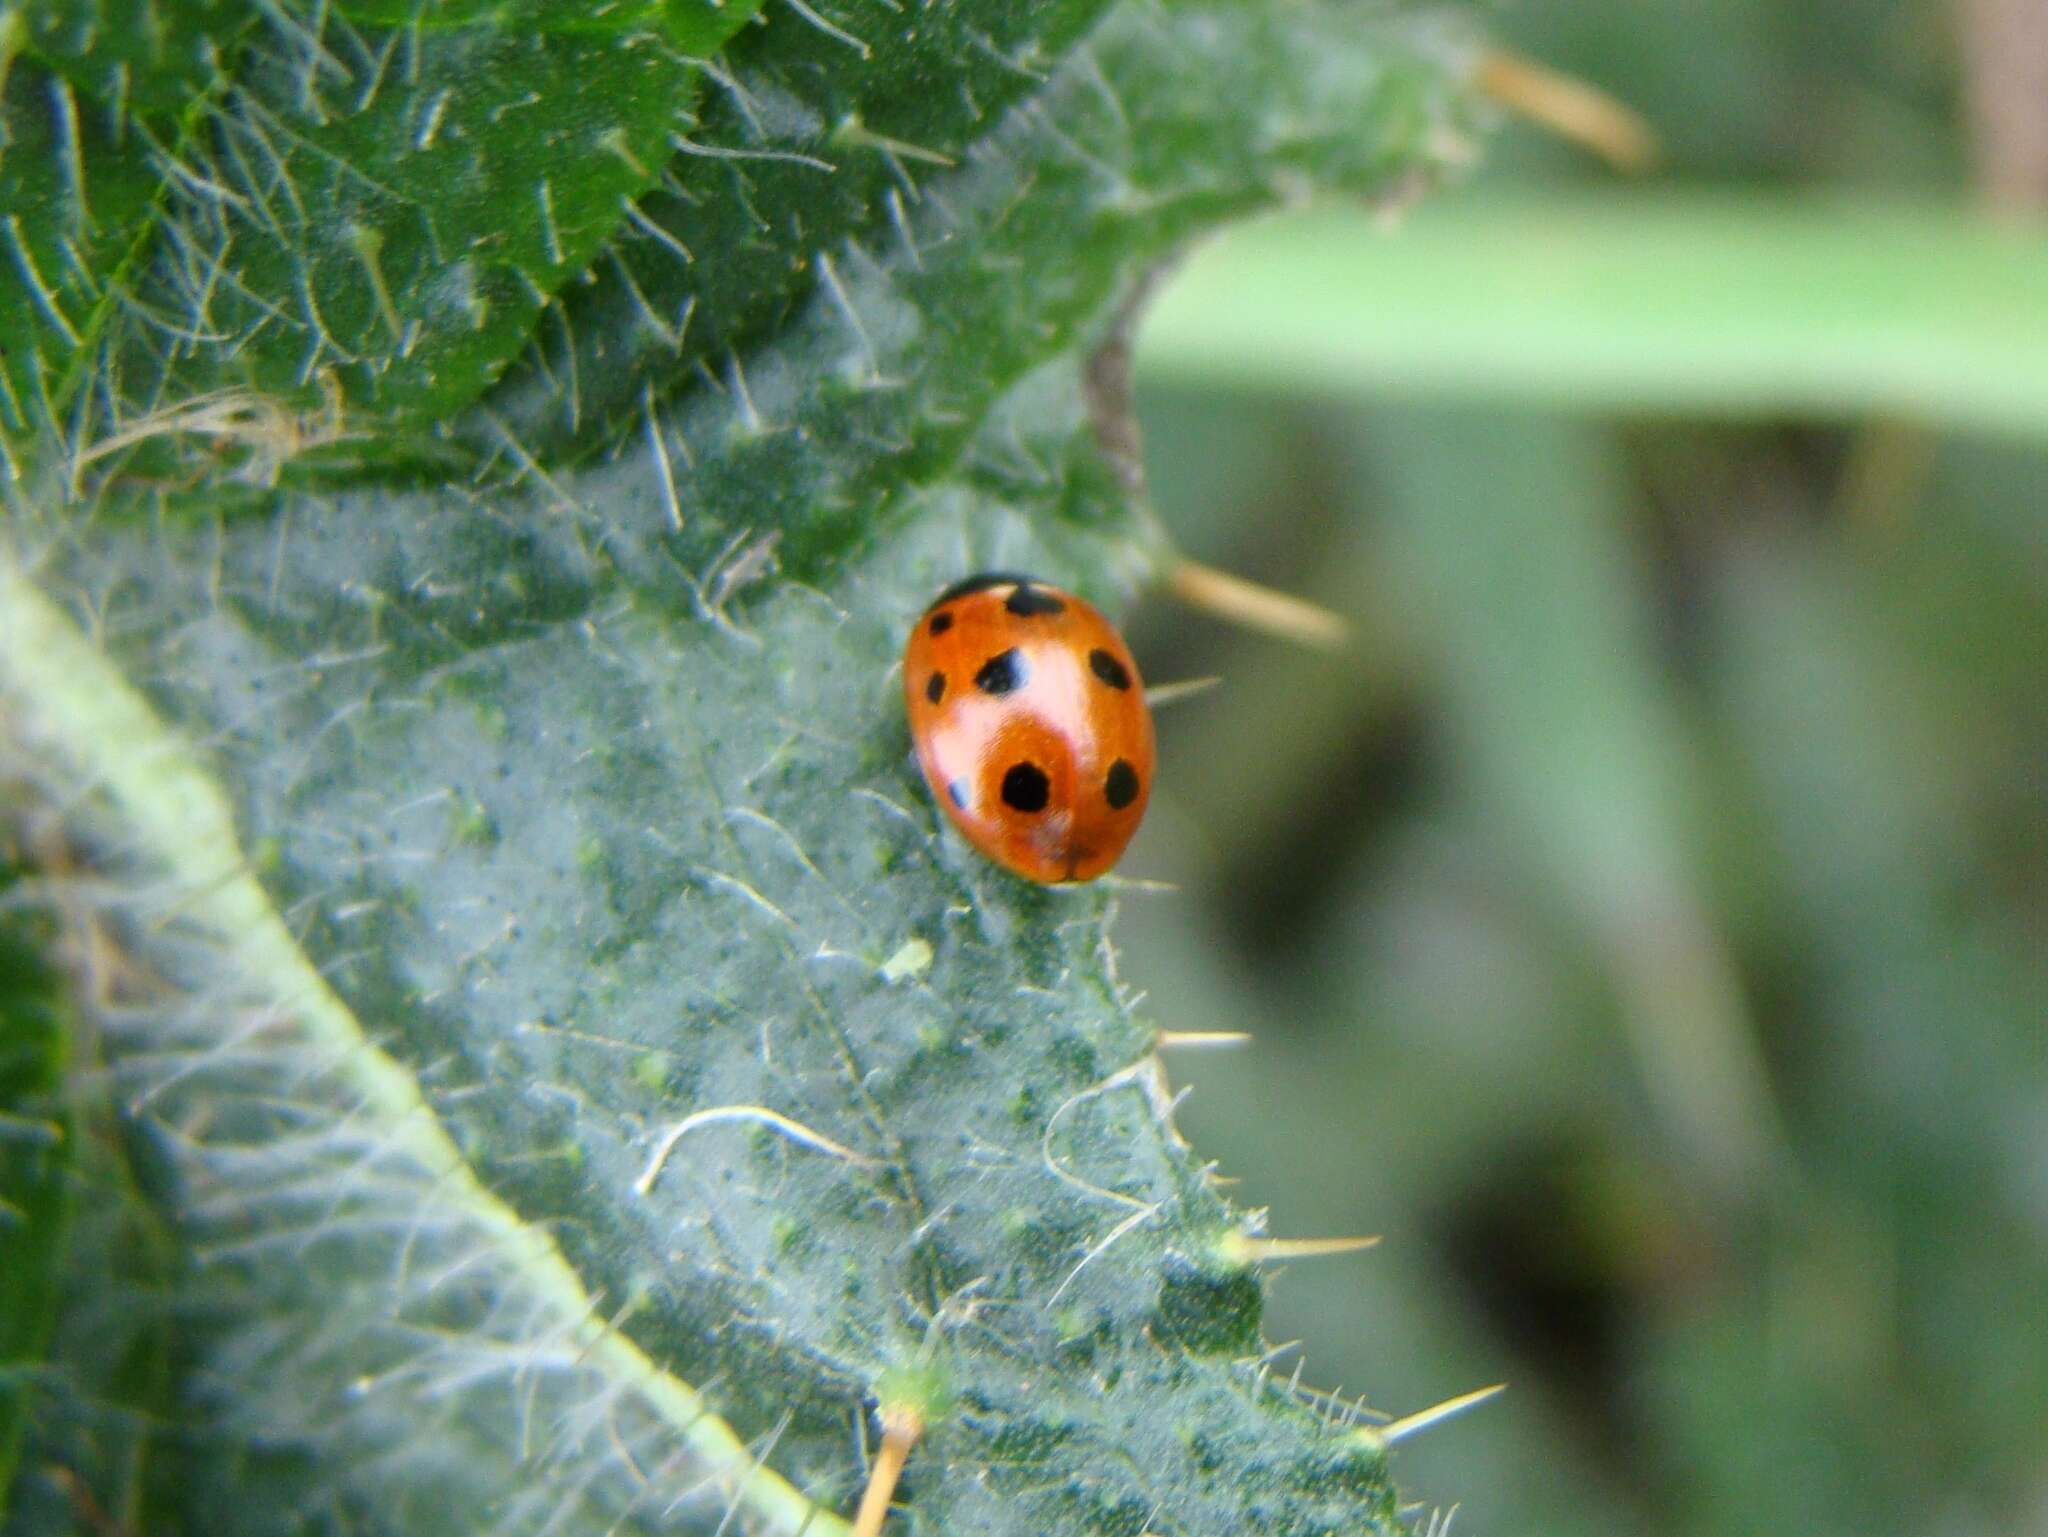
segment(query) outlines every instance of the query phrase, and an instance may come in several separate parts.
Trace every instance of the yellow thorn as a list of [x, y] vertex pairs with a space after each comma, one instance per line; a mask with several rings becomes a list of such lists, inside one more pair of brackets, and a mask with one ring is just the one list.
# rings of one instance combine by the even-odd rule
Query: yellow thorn
[[1317, 649], [1334, 650], [1344, 645], [1348, 626], [1339, 615], [1317, 604], [1183, 558], [1175, 563], [1167, 576], [1168, 589], [1183, 602], [1231, 622]]
[[1503, 107], [1600, 156], [1620, 172], [1639, 173], [1649, 170], [1661, 155], [1655, 131], [1640, 114], [1590, 84], [1504, 50], [1492, 49], [1483, 54], [1474, 78], [1477, 89]]
[[1213, 675], [1148, 686], [1144, 692], [1146, 704], [1154, 710], [1206, 692], [1223, 682], [1221, 677]]
[[1459, 1414], [1504, 1392], [1508, 1384], [1496, 1383], [1455, 1397], [1382, 1426], [1361, 1428], [1356, 1434], [1376, 1447], [1385, 1448]]
[[1231, 1263], [1249, 1265], [1353, 1253], [1376, 1246], [1381, 1240], [1379, 1235], [1337, 1237], [1314, 1239], [1273, 1239], [1232, 1234], [1221, 1244], [1223, 1255]]
[[905, 1406], [886, 1406], [879, 1412], [884, 1433], [852, 1526], [850, 1537], [879, 1537], [896, 1486], [908, 1455], [921, 1435], [923, 1424], [914, 1411]]
[[1208, 1049], [1232, 1047], [1249, 1043], [1253, 1039], [1249, 1033], [1233, 1031], [1162, 1031], [1155, 1036], [1155, 1047], [1162, 1050], [1181, 1049]]

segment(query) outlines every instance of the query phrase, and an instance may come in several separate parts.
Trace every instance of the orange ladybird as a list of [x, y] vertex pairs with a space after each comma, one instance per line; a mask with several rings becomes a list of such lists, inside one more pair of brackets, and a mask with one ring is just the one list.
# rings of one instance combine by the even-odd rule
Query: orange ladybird
[[1068, 592], [1020, 575], [984, 572], [943, 591], [913, 627], [903, 658], [905, 698], [916, 756], [937, 801], [976, 850], [1016, 873], [1044, 884], [1091, 880], [1111, 868], [1135, 833], [1147, 805], [1155, 761], [1154, 732], [1137, 666], [1121, 636], [1096, 608]]

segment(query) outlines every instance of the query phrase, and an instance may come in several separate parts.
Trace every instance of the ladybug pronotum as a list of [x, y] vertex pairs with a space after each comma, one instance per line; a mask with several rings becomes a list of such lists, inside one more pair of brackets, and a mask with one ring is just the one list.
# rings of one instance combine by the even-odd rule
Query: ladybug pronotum
[[1147, 806], [1155, 762], [1154, 732], [1138, 668], [1121, 636], [1096, 608], [1070, 593], [1022, 575], [984, 572], [942, 592], [913, 626], [903, 657], [905, 701], [917, 757], [937, 802], [975, 849], [1017, 874], [1048, 884], [1091, 880], [1112, 867], [1134, 834]]

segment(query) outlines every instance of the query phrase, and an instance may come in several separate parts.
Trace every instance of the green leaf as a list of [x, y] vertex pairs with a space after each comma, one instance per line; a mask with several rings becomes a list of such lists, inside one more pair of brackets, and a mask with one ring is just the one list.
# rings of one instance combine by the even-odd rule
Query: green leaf
[[1330, 211], [1246, 229], [1194, 259], [1148, 318], [1139, 355], [1149, 379], [1380, 396], [1393, 391], [1521, 400], [1588, 411], [1849, 416], [1880, 411], [1958, 427], [2040, 435], [2048, 430], [2048, 246], [2034, 229], [2002, 227], [1954, 208], [1742, 200], [1698, 194], [1632, 192], [1546, 199], [1541, 205], [1479, 198], [1432, 208], [1405, 224], [1397, 240], [1358, 216]]
[[[219, 42], [236, 35], [260, 12], [243, 0], [54, 0], [12, 6], [0, 24], [18, 29], [14, 43], [86, 96], [90, 105], [104, 106], [117, 123], [131, 116], [144, 121], [174, 115], [219, 76]], [[13, 51], [0, 41], [0, 54]]]
[[[58, 1093], [63, 1047], [57, 980], [40, 953], [49, 940], [46, 925], [27, 922], [17, 913], [0, 917], [0, 1256], [0, 1433], [0, 1520], [4, 1520], [56, 1308], [58, 1282], [65, 1265], [73, 1141]], [[11, 865], [0, 864], [0, 904], [13, 895], [21, 877]]]
[[[8, 85], [9, 135], [21, 148], [7, 156], [6, 227], [27, 293], [14, 310], [36, 347], [10, 349], [8, 431], [20, 454], [38, 434], [81, 462], [133, 443], [232, 420], [263, 441], [262, 470], [299, 444], [386, 422], [422, 427], [480, 394], [524, 343], [550, 294], [587, 264], [656, 178], [691, 110], [699, 75], [689, 53], [714, 44], [754, 14], [752, 2], [713, 9], [706, 3], [624, 11], [616, 27], [549, 28], [550, 10], [459, 12], [432, 27], [323, 9], [309, 26], [281, 16], [222, 29], [209, 40], [207, 75], [171, 118], [152, 120], [128, 100], [78, 101], [70, 77], [120, 69], [94, 52], [59, 75], [18, 57]], [[94, 22], [83, 37], [135, 34]]]
[[[149, 216], [157, 181], [137, 157], [115, 156], [99, 115], [83, 108], [69, 80], [17, 62], [5, 76], [4, 96], [0, 96], [0, 241], [7, 279], [0, 282], [0, 333], [9, 338], [0, 353], [0, 451], [14, 475], [24, 474], [19, 461], [33, 438], [62, 419], [63, 376], [88, 347], [93, 314], [128, 247], [126, 232]], [[88, 194], [82, 168], [90, 161], [95, 166]], [[0, 36], [0, 60], [8, 50]]]
[[[735, 38], [680, 156], [585, 283], [563, 293], [560, 310], [491, 399], [503, 419], [535, 453], [554, 454], [632, 416], [648, 392], [669, 393], [695, 364], [723, 373], [730, 357], [822, 283], [843, 293], [847, 271], [914, 239], [926, 183], [956, 164], [1006, 110], [1042, 82], [1037, 66], [1061, 53], [1107, 9], [1105, 0], [1023, 0], [991, 11], [925, 9], [914, 26], [864, 25], [859, 36], [826, 20], [753, 29]], [[939, 73], [952, 81], [947, 91], [929, 88]]]
[[[1172, 1126], [1170, 1093], [1105, 932], [1116, 889], [1030, 887], [968, 851], [934, 812], [910, 759], [895, 668], [906, 624], [940, 586], [980, 566], [1023, 566], [1114, 603], [1159, 559], [1160, 544], [1099, 437], [1120, 407], [1091, 362], [1156, 264], [1203, 228], [1318, 184], [1372, 198], [1408, 188], [1466, 128], [1461, 45], [1436, 22], [1223, 4], [1120, 7], [923, 180], [915, 206], [859, 213], [831, 280], [784, 314], [774, 299], [711, 376], [647, 374], [637, 431], [588, 464], [549, 464], [497, 404], [455, 425], [497, 445], [477, 482], [313, 491], [159, 517], [153, 491], [107, 475], [84, 508], [47, 483], [14, 500], [0, 538], [0, 753], [39, 804], [60, 802], [104, 881], [92, 895], [163, 993], [108, 1032], [106, 1073], [133, 1111], [138, 1197], [174, 1226], [171, 1295], [121, 1312], [177, 1319], [171, 1421], [137, 1520], [271, 1531], [290, 1509], [376, 1529], [841, 1533], [864, 1474], [861, 1427], [898, 1385], [943, 1383], [901, 1492], [906, 1530], [1016, 1534], [1260, 1531], [1290, 1537], [1391, 1530], [1395, 1507], [1379, 1440], [1262, 1369], [1261, 1285], [1239, 1240], [1257, 1221], [1230, 1208]], [[87, 1390], [42, 1446], [58, 1464], [95, 1444], [97, 1399]], [[794, 227], [767, 233], [784, 269], [816, 250]], [[221, 1500], [231, 1486], [297, 1491], [287, 1499]]]

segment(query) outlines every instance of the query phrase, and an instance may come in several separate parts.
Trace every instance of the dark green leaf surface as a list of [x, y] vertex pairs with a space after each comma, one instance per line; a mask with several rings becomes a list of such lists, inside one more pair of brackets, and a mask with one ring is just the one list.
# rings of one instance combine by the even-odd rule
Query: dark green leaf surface
[[[1448, 149], [1457, 123], [1438, 60], [1390, 24], [1376, 29], [1344, 10], [1219, 7], [1180, 14], [1137, 5], [1098, 32], [1031, 102], [1011, 113], [954, 174], [932, 180], [928, 195], [878, 251], [848, 250], [833, 280], [774, 347], [733, 356], [671, 410], [650, 406], [645, 422], [670, 436], [669, 516], [709, 556], [702, 526], [778, 530], [784, 562], [805, 575], [896, 512], [954, 463], [969, 437], [1039, 361], [1083, 342], [1145, 268], [1217, 222], [1272, 207], [1311, 183], [1368, 195], [1394, 190], [1414, 166]], [[1038, 496], [1067, 476], [1084, 482], [1057, 504], [1075, 517], [1094, 517], [1111, 486], [1097, 458], [1058, 447], [1051, 464], [1006, 448], [1000, 426], [969, 472], [991, 491]]]
[[[44, 925], [25, 923], [19, 914], [0, 919], [0, 1522], [5, 1520], [19, 1452], [35, 1403], [65, 1261], [72, 1140], [60, 1093], [64, 1047], [57, 980], [41, 953], [50, 936]], [[0, 903], [16, 892], [20, 877], [17, 869], [0, 862]]]
[[[160, 123], [179, 112], [221, 74], [223, 45], [236, 37], [262, 12], [246, 0], [40, 0], [35, 4], [10, 8], [7, 20], [18, 30], [12, 46], [49, 68], [84, 97], [86, 110], [101, 109], [116, 127], [131, 120], [139, 124]], [[1, 39], [0, 55], [13, 50]]]
[[[0, 355], [0, 451], [17, 467], [34, 439], [65, 419], [66, 374], [86, 353], [97, 307], [129, 247], [128, 233], [149, 216], [158, 183], [140, 159], [118, 155], [100, 113], [89, 109], [69, 81], [17, 61], [0, 102], [0, 241], [5, 241], [5, 280], [0, 282], [0, 333], [8, 339]], [[88, 188], [81, 168], [94, 165]]]
[[860, 35], [824, 19], [808, 28], [791, 19], [735, 37], [679, 156], [585, 283], [572, 288], [492, 401], [534, 451], [547, 457], [640, 409], [644, 394], [667, 395], [701, 366], [723, 374], [732, 355], [822, 283], [843, 292], [847, 273], [899, 255], [933, 221], [922, 188], [956, 165], [1011, 105], [1043, 84], [1043, 68], [1106, 10], [1105, 0], [1023, 0], [989, 11], [926, 7], [912, 20], [870, 9], [858, 22]]
[[[649, 376], [638, 431], [582, 468], [546, 465], [507, 401], [459, 424], [494, 449], [476, 486], [287, 495], [234, 519], [133, 516], [149, 494], [101, 481], [103, 518], [81, 519], [56, 499], [16, 502], [0, 567], [0, 694], [17, 712], [29, 782], [80, 774], [104, 793], [79, 827], [113, 875], [127, 934], [176, 999], [109, 1041], [109, 1071], [150, 1132], [137, 1174], [190, 1266], [173, 1388], [189, 1429], [159, 1446], [144, 1513], [225, 1530], [281, 1530], [281, 1507], [382, 1530], [841, 1532], [862, 1478], [861, 1430], [885, 1382], [935, 1373], [949, 1382], [902, 1490], [902, 1532], [1361, 1535], [1393, 1521], [1381, 1446], [1265, 1373], [1258, 1282], [1237, 1245], [1256, 1221], [1230, 1209], [1171, 1125], [1168, 1089], [1105, 934], [1115, 890], [1031, 888], [971, 854], [934, 814], [910, 761], [895, 666], [906, 622], [940, 586], [978, 567], [1024, 567], [1114, 602], [1159, 552], [1088, 412], [1086, 362], [1152, 266], [1198, 230], [1318, 184], [1371, 197], [1429, 171], [1465, 128], [1450, 39], [1344, 8], [1163, 7], [1123, 5], [1063, 59], [1039, 58], [1009, 112], [961, 111], [957, 165], [929, 167], [913, 201], [839, 207], [829, 275], [743, 287], [752, 315], [708, 377]], [[845, 41], [803, 25], [789, 59], [749, 65], [795, 94]], [[40, 1443], [55, 1464], [93, 1442], [92, 1398]], [[223, 1479], [301, 1491], [220, 1516]], [[794, 224], [774, 226], [785, 270], [820, 253]], [[872, 96], [813, 94], [814, 112], [909, 89], [884, 69]], [[68, 617], [117, 613], [100, 654]], [[780, 12], [748, 44], [765, 50], [796, 21]]]
[[[49, 31], [62, 74], [17, 57], [7, 88], [12, 138], [37, 156], [5, 190], [7, 227], [29, 302], [16, 304], [38, 346], [10, 348], [8, 437], [89, 460], [139, 439], [228, 435], [202, 409], [229, 390], [242, 415], [268, 419], [265, 470], [293, 447], [293, 432], [321, 439], [376, 423], [424, 426], [481, 393], [522, 345], [550, 293], [587, 264], [655, 179], [689, 117], [699, 78], [692, 57], [747, 21], [754, 5], [625, 12], [618, 27], [553, 28], [518, 9], [440, 17], [430, 27], [324, 10], [306, 23], [281, 15], [208, 33], [205, 74], [175, 73], [176, 113], [143, 114], [161, 102], [78, 96], [71, 81], [121, 70], [91, 46], [100, 37], [149, 33], [138, 23], [82, 15]], [[172, 7], [176, 25], [205, 26], [204, 17]]]

